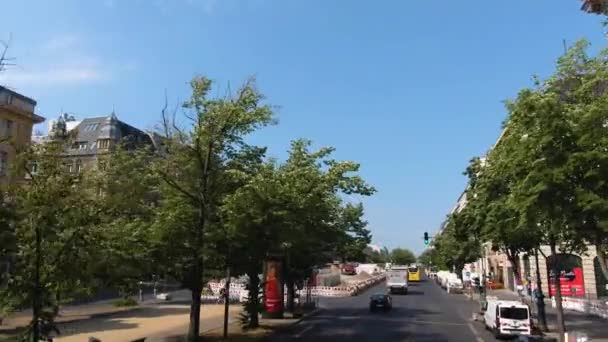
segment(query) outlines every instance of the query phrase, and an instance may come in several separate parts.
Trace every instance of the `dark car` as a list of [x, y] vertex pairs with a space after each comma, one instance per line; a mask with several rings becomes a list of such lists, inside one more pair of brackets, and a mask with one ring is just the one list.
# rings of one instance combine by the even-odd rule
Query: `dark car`
[[386, 294], [375, 294], [370, 297], [370, 311], [374, 311], [378, 309], [386, 311], [388, 311], [392, 309], [392, 300], [390, 296]]

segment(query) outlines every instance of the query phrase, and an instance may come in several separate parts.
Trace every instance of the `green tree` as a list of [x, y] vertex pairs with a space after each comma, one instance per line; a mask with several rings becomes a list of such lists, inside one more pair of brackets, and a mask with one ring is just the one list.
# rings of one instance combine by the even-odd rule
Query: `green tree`
[[[19, 179], [26, 175], [27, 181], [18, 182], [8, 190], [8, 202], [14, 209], [4, 236], [9, 236], [7, 245], [3, 245], [3, 252], [9, 255], [10, 270], [7, 275], [7, 280], [0, 289], [0, 306], [9, 309], [22, 309], [28, 306], [32, 307], [32, 320], [28, 333], [34, 342], [46, 336], [56, 329], [53, 323], [61, 298], [85, 292], [90, 286], [91, 277], [85, 272], [87, 264], [93, 260], [91, 253], [97, 246], [96, 230], [94, 224], [96, 215], [94, 203], [89, 191], [83, 186], [82, 175], [69, 172], [61, 155], [64, 143], [61, 139], [46, 144], [29, 146], [27, 150], [21, 151], [12, 176]], [[77, 269], [83, 272], [73, 272]]]
[[[581, 118], [589, 118], [585, 111], [601, 105], [605, 92], [599, 82], [598, 73], [591, 66], [602, 66], [604, 57], [600, 57], [595, 62], [585, 54], [588, 43], [580, 41], [558, 60], [556, 73], [544, 82], [537, 82], [537, 88], [522, 90], [516, 99], [508, 104], [509, 115], [506, 127], [509, 133], [506, 145], [515, 146], [510, 156], [512, 167], [519, 176], [510, 187], [509, 206], [516, 211], [521, 230], [517, 235], [521, 239], [531, 232], [534, 240], [548, 244], [554, 261], [558, 250], [584, 253], [589, 236], [602, 235], [602, 227], [588, 218], [601, 218], [601, 206], [596, 206], [599, 202], [587, 206], [598, 189], [593, 182], [593, 171], [601, 160], [594, 161], [591, 145], [581, 145], [585, 131], [581, 131]], [[561, 304], [561, 292], [558, 276], [555, 281], [559, 331], [563, 333], [565, 329]], [[555, 261], [551, 266], [554, 274], [559, 274]]]
[[273, 122], [273, 114], [270, 106], [262, 104], [263, 96], [256, 88], [253, 79], [246, 82], [235, 95], [219, 98], [208, 97], [213, 83], [205, 77], [196, 77], [191, 81], [192, 97], [182, 106], [188, 111], [186, 115], [192, 125], [186, 129], [181, 129], [175, 119], [163, 113], [163, 148], [158, 159], [152, 164], [154, 171], [162, 180], [160, 188], [161, 199], [157, 213], [157, 222], [155, 226], [157, 255], [162, 255], [166, 273], [170, 274], [192, 292], [192, 298], [188, 336], [192, 342], [198, 338], [200, 327], [200, 299], [203, 286], [203, 266], [210, 247], [206, 243], [206, 238], [214, 234], [213, 229], [218, 227], [219, 208], [225, 197], [233, 191], [234, 178], [240, 176], [240, 170], [233, 167], [234, 163], [252, 150], [243, 138], [257, 129]]
[[303, 280], [310, 274], [312, 267], [331, 260], [334, 252], [354, 225], [364, 225], [359, 219], [363, 209], [358, 206], [342, 206], [338, 194], [343, 193], [368, 195], [375, 191], [353, 172], [358, 171], [358, 164], [350, 162], [338, 162], [328, 158], [333, 150], [328, 148], [313, 151], [309, 150], [310, 142], [305, 140], [293, 141], [289, 159], [285, 163], [278, 165], [272, 161], [266, 163], [250, 181], [226, 198], [223, 208], [226, 223], [230, 226], [235, 253], [239, 255], [239, 264], [249, 276], [250, 301], [246, 307], [248, 314], [248, 327], [258, 326], [258, 276], [262, 271], [263, 260], [270, 255], [283, 255], [287, 264], [286, 271], [286, 283], [288, 291], [288, 310], [293, 296], [294, 284]]
[[469, 228], [466, 218], [464, 218], [464, 214], [456, 212], [449, 216], [442, 232], [435, 237], [433, 245], [437, 252], [437, 264], [447, 266], [450, 270], [454, 270], [456, 274], [461, 275], [465, 264], [477, 260], [480, 255], [480, 242], [472, 236], [466, 234]]
[[360, 164], [350, 161], [337, 161], [330, 157], [335, 148], [322, 148], [316, 151], [310, 151], [311, 142], [306, 140], [297, 140], [292, 143], [289, 159], [280, 168], [280, 176], [285, 187], [285, 192], [288, 196], [288, 202], [286, 229], [281, 239], [283, 244], [290, 247], [285, 252], [289, 259], [287, 278], [288, 302], [288, 309], [293, 308], [294, 283], [308, 277], [314, 266], [333, 260], [334, 251], [343, 243], [345, 236], [352, 237], [361, 244], [361, 240], [366, 240], [361, 234], [369, 234], [365, 230], [366, 222], [362, 220], [363, 206], [343, 205], [340, 198], [342, 194], [366, 196], [372, 195], [376, 190], [369, 185], [357, 174]]
[[159, 199], [158, 189], [159, 180], [149, 167], [156, 157], [151, 146], [137, 146], [124, 141], [98, 161], [98, 167], [92, 170], [84, 180], [97, 195], [95, 204], [99, 213], [96, 224], [99, 235], [99, 248], [95, 251], [97, 262], [89, 264], [90, 271], [99, 282], [98, 286], [106, 288], [116, 288], [124, 296], [132, 295], [138, 287], [138, 282], [149, 279], [152, 274], [160, 274], [162, 270], [155, 268], [152, 236], [156, 209]]
[[416, 258], [414, 253], [407, 249], [403, 248], [396, 248], [391, 251], [390, 257], [392, 263], [399, 265], [408, 265], [416, 262]]
[[573, 133], [576, 138], [576, 150], [571, 154], [568, 162], [567, 171], [571, 176], [576, 185], [575, 194], [578, 226], [582, 227], [582, 236], [588, 237], [589, 242], [595, 245], [601, 270], [608, 282], [608, 268], [606, 264], [608, 257], [608, 184], [608, 136], [605, 132], [608, 128], [608, 112], [605, 107], [608, 102], [608, 95], [606, 91], [606, 80], [608, 76], [608, 64], [605, 60], [608, 56], [608, 50], [604, 49], [596, 56], [592, 57], [587, 54], [587, 44], [584, 40], [576, 44], [560, 61], [556, 78], [552, 82], [554, 88], [563, 89], [567, 87], [567, 92], [561, 90], [569, 107]]
[[442, 264], [440, 259], [437, 254], [438, 254], [437, 248], [428, 248], [423, 251], [417, 258], [417, 262], [427, 267], [435, 267], [441, 269], [446, 269], [447, 267], [446, 265]]
[[345, 233], [340, 236], [338, 244], [338, 254], [343, 262], [348, 261], [357, 261], [364, 262], [366, 257], [365, 252], [367, 245], [371, 243], [372, 236], [370, 231], [367, 227], [367, 222], [363, 219], [364, 213], [363, 205], [360, 203], [356, 205], [347, 204], [343, 207], [340, 214], [339, 223], [342, 227], [341, 228]]

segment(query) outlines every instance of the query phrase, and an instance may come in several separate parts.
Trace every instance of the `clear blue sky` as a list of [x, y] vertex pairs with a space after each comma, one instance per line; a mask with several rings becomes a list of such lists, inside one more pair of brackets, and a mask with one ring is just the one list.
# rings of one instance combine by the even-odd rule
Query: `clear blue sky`
[[233, 86], [254, 73], [270, 103], [280, 106], [278, 126], [266, 129], [255, 136], [254, 142], [268, 145], [273, 156], [283, 158], [291, 140], [300, 137], [310, 138], [318, 145], [336, 146], [338, 158], [362, 162], [362, 175], [379, 190], [375, 197], [364, 200], [375, 243], [390, 247], [405, 246], [419, 253], [423, 248], [422, 233], [435, 231], [466, 184], [461, 173], [470, 158], [485, 152], [498, 136], [505, 113], [502, 101], [515, 95], [520, 88], [530, 85], [532, 74], [548, 75], [563, 48], [562, 42], [587, 37], [596, 49], [606, 44], [600, 17], [581, 13], [579, 0], [435, 1], [303, 0], [163, 0], [35, 1], [2, 1], [0, 8], [0, 37], [6, 39], [12, 33], [11, 55], [17, 58], [18, 66], [0, 78], [0, 82], [38, 100], [38, 112], [51, 119], [64, 110], [80, 117], [104, 115], [115, 109], [120, 118], [136, 126], [149, 129], [157, 123], [165, 89], [173, 103], [188, 96], [187, 82], [194, 74], [205, 74], [225, 86], [229, 80]]

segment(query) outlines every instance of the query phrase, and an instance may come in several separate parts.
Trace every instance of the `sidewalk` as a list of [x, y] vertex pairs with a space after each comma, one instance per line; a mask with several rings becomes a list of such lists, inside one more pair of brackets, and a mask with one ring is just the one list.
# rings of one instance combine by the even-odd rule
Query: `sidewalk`
[[[88, 319], [98, 316], [115, 314], [133, 310], [160, 303], [170, 303], [190, 296], [187, 290], [171, 292], [172, 300], [167, 302], [155, 299], [150, 295], [136, 306], [126, 307], [118, 307], [113, 304], [118, 298], [76, 305], [67, 305], [60, 308], [59, 314], [56, 319], [56, 323], [65, 323], [73, 321]], [[0, 337], [10, 331], [15, 331], [28, 325], [31, 321], [32, 314], [30, 308], [13, 314], [5, 318], [0, 326]]]
[[[594, 342], [599, 341], [604, 341], [608, 342], [608, 321], [599, 317], [585, 314], [576, 311], [564, 310], [564, 318], [567, 331], [573, 332], [578, 331], [587, 333]], [[545, 300], [545, 310], [548, 328], [551, 333], [557, 331], [556, 327], [557, 317], [557, 311], [552, 306], [550, 300]], [[520, 301], [518, 294], [509, 290], [502, 289], [500, 290], [488, 290], [487, 296], [494, 296], [502, 300], [511, 300]], [[536, 307], [531, 301], [530, 297], [525, 297], [523, 301], [531, 307], [532, 315], [536, 320], [537, 316]], [[472, 300], [479, 300], [479, 293], [474, 293]]]
[[[304, 312], [301, 317], [293, 317], [290, 313], [286, 313], [284, 319], [261, 319], [259, 328], [251, 330], [243, 331], [240, 326], [240, 322], [235, 322], [229, 326], [229, 340], [235, 342], [270, 342], [278, 335], [285, 333], [298, 326], [301, 321], [316, 315], [322, 310], [317, 308]], [[218, 341], [223, 341], [223, 330], [221, 327], [217, 329], [207, 331], [202, 334], [204, 340], [211, 342]], [[184, 340], [180, 338], [164, 340], [167, 342], [180, 342]]]
[[[86, 341], [91, 335], [103, 341], [109, 341], [113, 342], [130, 341], [146, 337], [146, 341], [164, 341], [170, 336], [186, 333], [188, 328], [190, 305], [162, 304], [146, 306], [138, 310], [102, 317], [98, 317], [82, 321], [69, 323], [59, 326], [62, 334], [55, 340], [59, 342], [77, 342]], [[201, 332], [215, 330], [221, 327], [223, 323], [224, 305], [203, 305], [201, 309]], [[241, 305], [232, 305], [230, 309], [231, 322], [235, 322], [241, 310]]]

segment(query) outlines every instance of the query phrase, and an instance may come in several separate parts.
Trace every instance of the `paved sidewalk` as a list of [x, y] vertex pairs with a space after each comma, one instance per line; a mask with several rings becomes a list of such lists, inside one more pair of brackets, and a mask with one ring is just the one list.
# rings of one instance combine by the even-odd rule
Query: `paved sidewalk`
[[[578, 331], [587, 333], [594, 342], [599, 341], [604, 341], [608, 342], [608, 321], [603, 318], [574, 311], [564, 310], [564, 318], [567, 331]], [[557, 311], [552, 306], [550, 300], [545, 300], [545, 309], [548, 327], [551, 333], [556, 331]], [[514, 300], [519, 301], [520, 299], [517, 293], [504, 289], [499, 290], [488, 290], [487, 296], [494, 296], [503, 300]], [[530, 306], [534, 319], [537, 316], [536, 307], [531, 301], [530, 297], [525, 297], [524, 302]], [[475, 293], [472, 299], [479, 300], [479, 294]]]
[[[77, 342], [86, 341], [91, 335], [103, 341], [118, 342], [123, 341], [127, 342], [146, 337], [146, 341], [165, 341], [167, 337], [186, 333], [188, 329], [190, 305], [165, 304], [159, 304], [145, 307], [138, 310], [102, 317], [60, 325], [61, 334], [55, 341], [62, 342]], [[223, 325], [224, 305], [202, 305], [201, 310], [201, 332], [217, 329]], [[234, 322], [241, 310], [241, 305], [231, 305], [230, 311], [231, 322]]]

